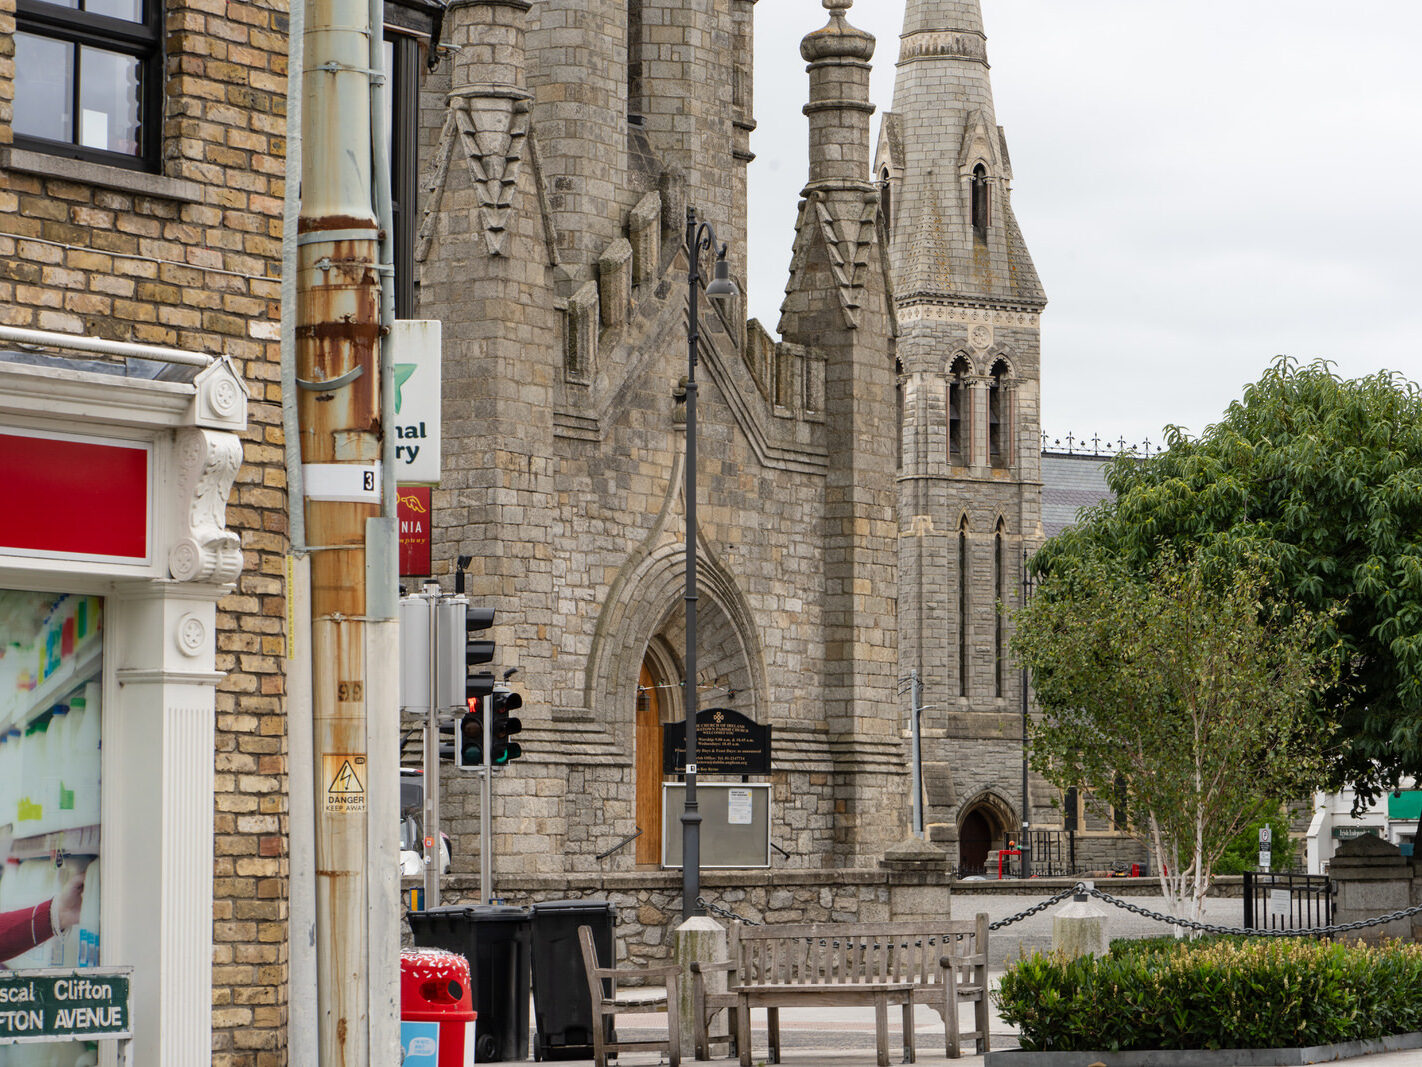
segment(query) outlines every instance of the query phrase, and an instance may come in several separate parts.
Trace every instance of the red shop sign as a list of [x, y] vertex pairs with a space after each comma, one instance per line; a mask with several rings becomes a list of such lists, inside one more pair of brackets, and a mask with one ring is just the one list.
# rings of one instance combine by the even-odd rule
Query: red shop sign
[[431, 559], [431, 489], [427, 486], [399, 486], [397, 490], [397, 516], [400, 528], [399, 561], [400, 576], [424, 577], [432, 574]]
[[63, 435], [0, 432], [0, 552], [71, 558], [91, 558], [139, 562], [148, 560], [151, 488], [150, 446]]

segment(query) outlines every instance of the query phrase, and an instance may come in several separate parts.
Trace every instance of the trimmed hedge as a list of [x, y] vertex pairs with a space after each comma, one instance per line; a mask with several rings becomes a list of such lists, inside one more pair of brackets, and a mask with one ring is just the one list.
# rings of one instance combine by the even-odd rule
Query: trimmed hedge
[[1110, 955], [1073, 959], [1037, 954], [1020, 960], [1004, 974], [995, 998], [1003, 1019], [1019, 1028], [1022, 1049], [1033, 1051], [1118, 1051], [1180, 1049], [1252, 1049], [1317, 1046], [1422, 1031], [1422, 945], [1391, 943], [1381, 947], [1289, 939], [1223, 939], [1203, 944], [1147, 942], [1131, 948], [1114, 942]]

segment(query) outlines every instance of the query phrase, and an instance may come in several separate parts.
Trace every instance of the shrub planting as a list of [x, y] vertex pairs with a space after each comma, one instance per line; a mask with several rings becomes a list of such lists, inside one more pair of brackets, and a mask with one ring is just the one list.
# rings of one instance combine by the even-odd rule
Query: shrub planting
[[1252, 1049], [1317, 1046], [1408, 1033], [1422, 1029], [1422, 945], [1393, 943], [1381, 946], [1329, 942], [1255, 938], [1190, 943], [1154, 941], [1131, 945], [1115, 942], [1107, 956], [1072, 959], [1038, 954], [1020, 960], [1003, 975], [996, 998], [1003, 1019], [1019, 1028], [1022, 1048], [1031, 1051], [1117, 1051], [1179, 1049]]

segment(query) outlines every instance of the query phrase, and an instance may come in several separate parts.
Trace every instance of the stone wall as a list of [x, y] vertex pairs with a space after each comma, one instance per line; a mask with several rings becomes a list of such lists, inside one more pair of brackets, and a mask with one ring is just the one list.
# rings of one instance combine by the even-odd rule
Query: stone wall
[[0, 324], [225, 354], [251, 390], [244, 458], [227, 510], [227, 527], [240, 534], [245, 556], [236, 590], [218, 604], [217, 669], [227, 673], [216, 696], [213, 1067], [272, 1067], [285, 1061], [287, 904], [285, 723], [283, 713], [284, 597], [281, 564], [288, 545], [279, 381], [280, 248], [285, 147], [287, 10], [284, 0], [166, 3], [167, 81], [160, 173], [152, 174], [64, 159], [12, 148], [15, 2], [0, 0]]
[[[891, 871], [881, 868], [845, 868], [836, 870], [704, 871], [701, 878], [702, 897], [717, 906], [759, 923], [886, 921], [946, 914], [950, 906], [950, 886], [941, 873]], [[504, 904], [525, 907], [548, 901], [574, 899], [610, 901], [616, 909], [620, 965], [638, 966], [669, 962], [674, 955], [673, 934], [681, 920], [682, 884], [680, 871], [652, 872], [564, 878], [510, 878], [496, 881], [498, 897]], [[447, 878], [442, 888], [442, 905], [478, 902], [477, 878]]]

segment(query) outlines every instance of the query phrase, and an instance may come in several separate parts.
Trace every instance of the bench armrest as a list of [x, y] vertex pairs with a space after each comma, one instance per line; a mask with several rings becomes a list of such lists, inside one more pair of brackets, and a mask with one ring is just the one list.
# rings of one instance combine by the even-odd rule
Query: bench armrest
[[681, 975], [681, 966], [669, 965], [635, 969], [619, 969], [616, 977], [623, 978], [633, 977], [658, 978], [663, 978]]
[[692, 961], [689, 968], [693, 974], [700, 974], [715, 971], [734, 971], [738, 969], [738, 964], [734, 961], [710, 962]]
[[974, 953], [974, 954], [950, 956], [946, 955], [940, 957], [939, 966], [943, 969], [966, 966], [976, 966], [987, 965], [986, 953]]

